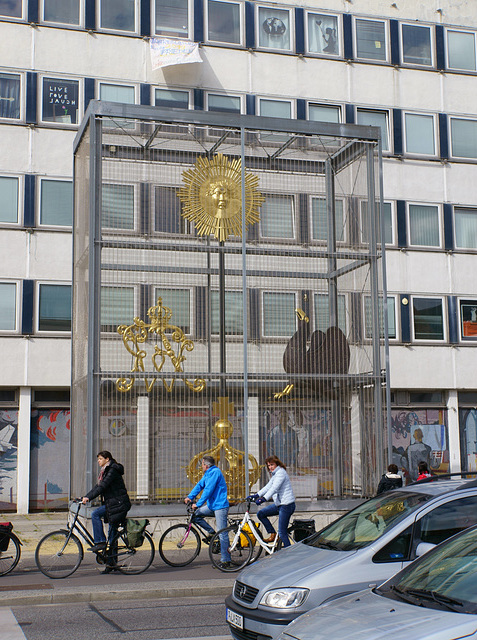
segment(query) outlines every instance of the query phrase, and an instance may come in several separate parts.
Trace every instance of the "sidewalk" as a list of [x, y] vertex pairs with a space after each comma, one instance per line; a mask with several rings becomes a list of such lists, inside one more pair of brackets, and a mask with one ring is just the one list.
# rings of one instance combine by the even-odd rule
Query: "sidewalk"
[[12, 573], [0, 578], [0, 605], [5, 606], [104, 601], [108, 600], [147, 599], [217, 595], [225, 596], [230, 593], [237, 574], [223, 573], [213, 567], [208, 557], [208, 549], [205, 545], [197, 559], [187, 567], [173, 568], [163, 562], [157, 550], [160, 533], [170, 524], [169, 519], [151, 518], [148, 529], [153, 535], [156, 552], [153, 564], [145, 573], [134, 576], [111, 573], [106, 576], [100, 573], [103, 567], [97, 564], [94, 555], [85, 549], [85, 556], [78, 570], [67, 579], [51, 579], [43, 575], [36, 566], [34, 552], [38, 541], [49, 532], [66, 526], [66, 512], [55, 513], [38, 513], [26, 515], [0, 514], [0, 522], [11, 521], [14, 526], [13, 530], [22, 542], [22, 555], [19, 563]]

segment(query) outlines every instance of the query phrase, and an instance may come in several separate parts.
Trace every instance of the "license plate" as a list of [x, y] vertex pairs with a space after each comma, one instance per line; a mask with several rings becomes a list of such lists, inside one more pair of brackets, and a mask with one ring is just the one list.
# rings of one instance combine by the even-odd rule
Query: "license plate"
[[226, 612], [226, 621], [235, 627], [240, 628], [238, 629], [243, 629], [243, 616], [240, 615], [229, 609], [227, 609]]

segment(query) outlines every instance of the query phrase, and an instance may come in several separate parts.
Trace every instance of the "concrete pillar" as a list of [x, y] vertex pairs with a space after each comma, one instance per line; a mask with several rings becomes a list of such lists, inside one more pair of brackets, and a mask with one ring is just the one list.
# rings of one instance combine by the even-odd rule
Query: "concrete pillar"
[[31, 420], [31, 387], [20, 387], [19, 392], [18, 434], [17, 463], [17, 513], [22, 514], [27, 514], [29, 510], [30, 476], [30, 442]]
[[449, 472], [461, 472], [461, 462], [460, 439], [459, 427], [458, 394], [457, 390], [451, 390], [448, 392], [447, 405], [447, 421], [448, 427], [450, 466]]

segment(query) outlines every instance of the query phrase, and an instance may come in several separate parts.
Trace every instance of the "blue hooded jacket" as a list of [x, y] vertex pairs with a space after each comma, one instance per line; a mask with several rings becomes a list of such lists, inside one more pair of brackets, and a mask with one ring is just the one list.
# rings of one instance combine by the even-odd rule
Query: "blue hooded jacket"
[[206, 503], [209, 508], [213, 511], [229, 507], [229, 503], [227, 497], [227, 488], [224, 476], [218, 467], [214, 465], [206, 470], [203, 476], [188, 495], [188, 498], [194, 501], [195, 497], [202, 491], [202, 495], [196, 503], [199, 508]]

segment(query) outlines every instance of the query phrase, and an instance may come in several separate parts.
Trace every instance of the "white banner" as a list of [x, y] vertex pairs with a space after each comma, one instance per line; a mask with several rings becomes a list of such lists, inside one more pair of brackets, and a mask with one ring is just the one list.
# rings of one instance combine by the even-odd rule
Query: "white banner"
[[179, 39], [159, 38], [154, 38], [150, 40], [151, 61], [153, 70], [167, 66], [187, 63], [202, 62], [199, 51], [199, 47], [198, 43]]

